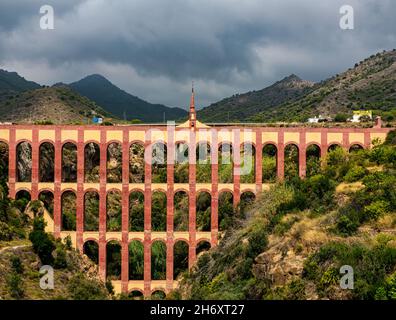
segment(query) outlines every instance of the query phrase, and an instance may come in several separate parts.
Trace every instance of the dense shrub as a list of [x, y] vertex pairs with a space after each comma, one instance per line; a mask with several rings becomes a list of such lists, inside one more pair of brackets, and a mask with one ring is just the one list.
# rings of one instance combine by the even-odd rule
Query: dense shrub
[[33, 229], [29, 235], [29, 239], [32, 243], [34, 252], [38, 255], [40, 259], [43, 264], [52, 264], [54, 259], [52, 253], [55, 248], [54, 240], [52, 236], [45, 232], [45, 226], [46, 224], [43, 218], [39, 217], [36, 217], [33, 222]]

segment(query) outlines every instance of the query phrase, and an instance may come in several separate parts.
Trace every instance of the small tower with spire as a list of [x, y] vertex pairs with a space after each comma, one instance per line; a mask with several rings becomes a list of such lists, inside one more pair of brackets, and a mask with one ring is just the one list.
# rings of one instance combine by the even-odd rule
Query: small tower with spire
[[190, 128], [195, 128], [196, 126], [196, 113], [195, 108], [194, 91], [194, 82], [192, 82], [192, 91], [190, 103], [189, 118], [189, 124]]

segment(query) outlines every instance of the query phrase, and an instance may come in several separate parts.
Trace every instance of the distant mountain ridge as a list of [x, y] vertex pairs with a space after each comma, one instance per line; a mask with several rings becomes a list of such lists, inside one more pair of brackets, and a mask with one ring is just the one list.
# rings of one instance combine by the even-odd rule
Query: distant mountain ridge
[[4, 70], [0, 69], [0, 90], [3, 91], [12, 91], [21, 92], [23, 91], [37, 89], [41, 87], [40, 85], [32, 81], [29, 81], [19, 75], [15, 72], [11, 72]]
[[97, 74], [93, 74], [75, 82], [68, 84], [72, 89], [95, 102], [106, 110], [122, 119], [125, 117], [129, 120], [134, 119], [138, 119], [144, 122], [163, 122], [165, 116], [165, 120], [176, 120], [187, 116], [187, 111], [180, 108], [171, 108], [161, 104], [153, 104], [141, 99], [122, 90], [113, 84], [103, 76]]
[[293, 74], [277, 82], [270, 86], [260, 90], [247, 92], [242, 94], [236, 94], [230, 97], [224, 99], [198, 111], [198, 117], [201, 121], [212, 122], [244, 122], [247, 118], [272, 107], [279, 105], [287, 101], [293, 100], [309, 92], [313, 88], [314, 83], [301, 79]]
[[8, 93], [0, 103], [0, 122], [31, 123], [75, 124], [89, 124], [94, 114], [104, 117], [105, 119], [112, 118], [112, 115], [107, 112], [87, 98], [80, 95], [66, 86], [58, 86], [56, 87], [47, 87], [33, 90], [29, 90], [12, 94]]

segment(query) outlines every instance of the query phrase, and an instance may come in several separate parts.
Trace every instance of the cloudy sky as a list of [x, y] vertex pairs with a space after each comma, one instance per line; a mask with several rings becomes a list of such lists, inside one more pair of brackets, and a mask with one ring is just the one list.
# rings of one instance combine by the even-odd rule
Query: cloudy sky
[[[58, 0], [0, 0], [0, 68], [20, 73], [25, 78], [49, 85], [58, 82], [73, 82], [89, 74], [98, 73], [103, 75], [119, 87], [148, 101], [187, 108], [192, 79], [195, 83], [197, 104], [202, 107], [232, 94], [262, 88], [292, 73], [310, 81], [319, 81], [344, 70], [360, 60], [382, 50], [396, 48], [396, 0], [391, 0]], [[42, 30], [40, 26], [40, 7], [47, 4], [53, 6], [55, 13], [55, 30]], [[341, 5], [350, 4], [354, 9], [354, 30], [342, 30], [339, 26]]]

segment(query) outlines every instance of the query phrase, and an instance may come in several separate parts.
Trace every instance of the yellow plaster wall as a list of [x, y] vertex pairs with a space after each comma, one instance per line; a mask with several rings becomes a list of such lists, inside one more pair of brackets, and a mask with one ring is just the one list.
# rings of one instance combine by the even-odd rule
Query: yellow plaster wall
[[78, 138], [78, 131], [76, 130], [62, 130], [61, 133], [61, 140], [63, 141], [68, 140], [72, 140], [77, 142]]
[[99, 130], [85, 130], [84, 133], [84, 140], [85, 142], [90, 140], [94, 140], [100, 142], [100, 135], [101, 135]]
[[134, 141], [138, 140], [144, 142], [145, 142], [145, 132], [143, 131], [130, 131], [129, 134], [129, 141]]
[[154, 130], [150, 130], [151, 132], [151, 140], [152, 142], [161, 141], [165, 141], [163, 142], [167, 143], [167, 133], [166, 131]]
[[188, 144], [190, 140], [190, 130], [182, 129], [184, 130], [179, 130], [175, 132], [175, 142], [178, 141], [186, 141]]
[[144, 183], [130, 183], [129, 186], [129, 191], [136, 189], [138, 189], [142, 191], [143, 193], [145, 189], [145, 187]]
[[241, 134], [240, 142], [243, 143], [256, 143], [256, 133], [252, 131], [245, 130], [241, 130], [240, 136]]
[[286, 144], [290, 142], [300, 143], [300, 133], [298, 132], [285, 132], [284, 135], [284, 144]]
[[21, 130], [17, 129], [16, 132], [16, 140], [32, 140], [32, 130]]
[[90, 189], [94, 189], [99, 190], [100, 186], [100, 184], [98, 183], [84, 183], [84, 191]]
[[359, 142], [364, 145], [364, 133], [349, 133], [349, 141], [350, 143]]
[[0, 130], [0, 139], [2, 139], [8, 141], [9, 141], [9, 130], [5, 129], [6, 130]]
[[167, 191], [167, 184], [165, 183], [152, 183], [151, 186], [152, 191], [156, 190], [160, 190], [161, 189], [165, 191]]
[[330, 143], [337, 142], [341, 144], [342, 142], [342, 133], [328, 133], [327, 138], [327, 142]]
[[38, 185], [38, 189], [41, 190], [43, 189], [54, 190], [54, 183], [42, 182], [41, 181]]
[[113, 190], [111, 189], [116, 189], [120, 191], [122, 190], [122, 183], [106, 183], [106, 191]]
[[121, 144], [123, 141], [123, 132], [121, 131], [117, 131], [109, 130], [111, 131], [107, 131], [106, 138], [106, 142], [108, 142], [114, 140], [119, 141]]
[[262, 141], [263, 145], [267, 143], [268, 142], [272, 141], [276, 143], [278, 143], [278, 133], [276, 132], [263, 132], [262, 135]]
[[208, 183], [197, 183], [196, 186], [196, 191], [199, 192], [202, 190], [206, 190], [204, 189], [211, 191], [212, 189], [212, 184]]
[[116, 240], [120, 242], [122, 241], [122, 233], [120, 232], [111, 232], [107, 231], [106, 234], [106, 241], [112, 240]]
[[197, 132], [196, 139], [197, 143], [200, 142], [209, 142], [210, 146], [212, 143], [212, 131], [210, 130], [200, 130]]
[[46, 140], [56, 141], [55, 140], [55, 130], [39, 130], [39, 141]]
[[225, 142], [233, 142], [232, 132], [229, 130], [220, 130], [218, 133], [218, 143]]
[[19, 182], [15, 183], [15, 185], [16, 190], [18, 190], [22, 189], [29, 190], [30, 192], [31, 188], [31, 183], [29, 182]]
[[321, 143], [321, 133], [319, 132], [306, 132], [306, 144], [312, 143], [316, 143], [320, 145]]
[[62, 191], [66, 189], [70, 189], [77, 190], [77, 183], [61, 183], [61, 189]]
[[132, 241], [132, 239], [138, 239], [142, 241], [143, 243], [144, 239], [144, 232], [130, 232], [129, 231], [128, 236], [129, 241]]
[[381, 140], [380, 141], [384, 142], [386, 138], [386, 133], [371, 133], [370, 136], [370, 141], [371, 139], [370, 143], [371, 142], [375, 139], [377, 138]]

